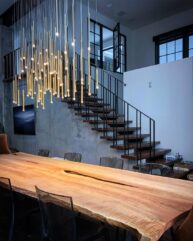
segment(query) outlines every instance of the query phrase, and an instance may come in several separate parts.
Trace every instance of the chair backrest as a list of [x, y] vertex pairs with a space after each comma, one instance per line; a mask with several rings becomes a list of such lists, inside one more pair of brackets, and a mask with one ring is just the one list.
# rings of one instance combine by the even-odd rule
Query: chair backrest
[[63, 196], [46, 192], [36, 187], [36, 191], [39, 201], [40, 208], [42, 219], [42, 228], [43, 228], [42, 232], [43, 238], [48, 238], [49, 240], [56, 241], [62, 240], [71, 241], [75, 241], [76, 239], [76, 214], [73, 209], [73, 203], [72, 198], [67, 196]]
[[124, 163], [123, 159], [122, 159], [115, 157], [101, 157], [100, 160], [100, 165], [102, 166], [115, 168], [119, 169], [123, 169], [123, 165]]
[[193, 239], [193, 207], [192, 209], [189, 213], [185, 220], [182, 223], [177, 229], [175, 232], [174, 239], [174, 241], [192, 241]]
[[146, 163], [142, 165], [141, 165], [139, 169], [140, 172], [145, 173], [156, 175], [166, 176], [170, 176], [172, 173], [172, 169], [168, 166], [162, 164], [156, 163]]
[[49, 150], [45, 149], [40, 149], [38, 153], [39, 156], [48, 157], [49, 157]]
[[0, 134], [0, 154], [10, 154], [11, 152], [8, 146], [7, 134], [6, 136], [6, 134]]
[[2, 239], [3, 240], [12, 240], [13, 236], [14, 214], [14, 205], [13, 194], [12, 190], [11, 183], [10, 179], [2, 177], [0, 177], [0, 236]]
[[80, 153], [72, 153], [68, 152], [70, 153], [65, 153], [64, 155], [64, 159], [71, 161], [77, 162], [81, 162], [82, 156]]

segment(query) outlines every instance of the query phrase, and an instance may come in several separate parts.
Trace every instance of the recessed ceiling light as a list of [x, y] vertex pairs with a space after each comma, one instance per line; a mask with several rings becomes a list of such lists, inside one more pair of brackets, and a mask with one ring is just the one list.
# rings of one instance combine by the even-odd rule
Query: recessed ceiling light
[[110, 3], [106, 4], [107, 9], [108, 8], [111, 8], [112, 7], [112, 3]]

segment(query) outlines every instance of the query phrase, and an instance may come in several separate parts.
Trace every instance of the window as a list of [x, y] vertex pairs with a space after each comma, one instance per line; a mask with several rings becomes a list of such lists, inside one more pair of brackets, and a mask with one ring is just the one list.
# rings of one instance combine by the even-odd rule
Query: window
[[183, 40], [181, 39], [177, 39], [179, 40], [170, 41], [166, 43], [160, 44], [159, 47], [159, 62], [160, 64], [170, 62], [184, 58], [183, 57]]
[[100, 25], [92, 21], [91, 20], [90, 27], [90, 38], [91, 54], [91, 61], [94, 65], [96, 62], [94, 61], [96, 61], [100, 62], [101, 56], [100, 45], [101, 45], [100, 41], [102, 40], [100, 38], [101, 34]]
[[189, 57], [193, 57], [193, 35], [190, 35], [189, 38]]
[[[115, 47], [113, 43], [113, 30], [101, 24], [96, 22], [93, 20], [91, 20], [90, 25], [90, 35], [91, 55], [91, 62], [92, 64], [96, 64], [96, 59], [98, 62], [98, 66], [105, 69], [110, 71], [114, 71], [114, 49]], [[120, 54], [121, 52], [120, 61], [120, 67], [117, 71], [121, 73], [123, 73], [126, 69], [126, 38], [122, 33], [120, 37], [121, 39], [121, 43], [120, 47], [121, 49]]]
[[185, 27], [154, 37], [153, 39], [155, 42], [155, 60], [156, 64], [161, 64], [179, 60], [186, 57], [193, 57], [193, 25], [192, 25]]

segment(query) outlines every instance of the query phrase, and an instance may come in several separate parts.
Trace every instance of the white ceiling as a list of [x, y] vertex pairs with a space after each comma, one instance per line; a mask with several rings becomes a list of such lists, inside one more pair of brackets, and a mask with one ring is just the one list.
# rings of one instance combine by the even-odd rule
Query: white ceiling
[[[127, 26], [132, 29], [138, 28], [151, 23], [170, 16], [187, 10], [193, 8], [193, 0], [98, 0], [98, 8], [101, 13]], [[97, 0], [90, 0], [93, 4]]]
[[0, 15], [6, 11], [14, 2], [14, 0], [0, 0]]

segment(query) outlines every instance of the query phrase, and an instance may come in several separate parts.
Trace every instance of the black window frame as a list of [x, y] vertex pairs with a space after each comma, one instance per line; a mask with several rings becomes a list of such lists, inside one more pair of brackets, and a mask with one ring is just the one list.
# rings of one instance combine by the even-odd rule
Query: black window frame
[[[94, 23], [94, 32], [93, 32], [89, 30], [89, 34], [92, 33], [93, 33], [95, 37], [95, 25], [99, 25], [100, 31], [99, 30], [100, 34], [100, 60], [98, 62], [98, 66], [103, 69], [104, 68], [103, 57], [103, 28], [105, 28], [113, 32], [113, 29], [110, 28], [92, 19], [90, 19], [90, 23]], [[124, 47], [125, 53], [120, 55], [124, 56], [124, 63], [121, 63], [121, 66], [124, 66], [124, 70], [122, 73], [120, 68], [120, 72], [116, 71], [116, 73], [121, 73], [121, 74], [125, 72], [127, 68], [127, 39], [125, 35], [121, 33], [120, 36], [124, 38], [124, 42], [125, 46]], [[97, 58], [91, 58], [91, 64], [95, 66], [95, 59]], [[95, 50], [95, 45], [94, 47], [94, 52]], [[113, 69], [112, 72], [115, 72]], [[94, 57], [96, 56], [95, 54]], [[122, 44], [121, 45], [122, 47]], [[114, 46], [113, 47], [114, 49]], [[92, 55], [93, 57], [93, 54]]]
[[182, 58], [186, 58], [189, 57], [189, 36], [193, 35], [193, 24], [177, 29], [161, 34], [153, 37], [153, 41], [155, 42], [155, 64], [160, 64], [160, 58], [159, 47], [160, 45], [168, 42], [177, 40], [182, 38], [183, 45], [182, 52]]

